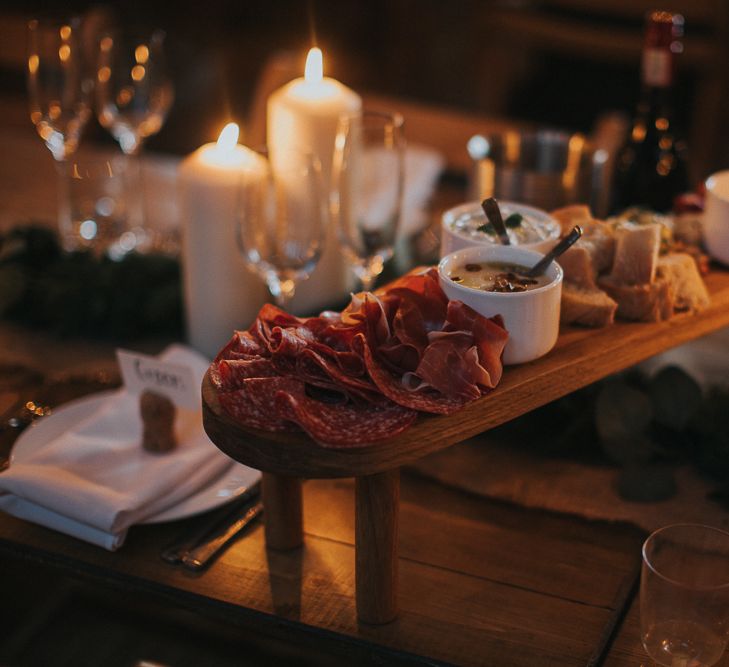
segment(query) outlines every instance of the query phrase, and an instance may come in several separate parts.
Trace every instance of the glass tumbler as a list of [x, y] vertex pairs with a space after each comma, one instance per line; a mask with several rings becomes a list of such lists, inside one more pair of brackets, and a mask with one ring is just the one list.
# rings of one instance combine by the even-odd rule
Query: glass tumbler
[[707, 526], [692, 524], [676, 524], [657, 530], [644, 543], [640, 596], [641, 630], [642, 642], [649, 656], [659, 664], [671, 667], [706, 667], [714, 664], [721, 658], [729, 638], [729, 533]]
[[62, 228], [64, 246], [69, 248], [88, 249], [99, 255], [106, 253], [113, 259], [118, 259], [135, 246], [135, 240], [128, 230], [127, 219], [128, 204], [126, 199], [128, 172], [128, 163], [121, 155], [112, 159], [82, 159], [72, 160], [68, 163], [67, 188], [69, 196], [70, 222]]

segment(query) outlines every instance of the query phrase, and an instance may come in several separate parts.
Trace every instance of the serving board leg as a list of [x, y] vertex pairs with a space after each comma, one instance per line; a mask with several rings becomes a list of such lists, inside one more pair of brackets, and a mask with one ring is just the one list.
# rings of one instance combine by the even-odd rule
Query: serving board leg
[[364, 623], [383, 624], [391, 621], [397, 616], [398, 539], [400, 472], [398, 468], [385, 472], [356, 478], [355, 501], [355, 529], [356, 603], [358, 619]]
[[264, 521], [266, 544], [268, 548], [279, 550], [289, 550], [301, 546], [303, 542], [302, 490], [300, 478], [262, 472], [262, 496], [264, 508]]

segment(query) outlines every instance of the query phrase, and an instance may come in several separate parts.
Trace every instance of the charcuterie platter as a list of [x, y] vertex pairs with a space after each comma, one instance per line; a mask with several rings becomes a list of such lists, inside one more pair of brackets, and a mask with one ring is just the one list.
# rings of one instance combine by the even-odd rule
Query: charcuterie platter
[[548, 355], [529, 363], [505, 368], [499, 385], [450, 414], [418, 414], [413, 423], [396, 435], [361, 446], [321, 445], [303, 432], [273, 432], [243, 427], [221, 406], [214, 379], [209, 371], [203, 383], [203, 411], [205, 428], [213, 442], [235, 460], [264, 471], [264, 501], [267, 505], [266, 531], [269, 547], [292, 548], [302, 543], [300, 478], [356, 477], [357, 601], [359, 620], [383, 624], [396, 616], [396, 556], [399, 468], [433, 452], [497, 426], [608, 375], [624, 369], [654, 355], [729, 325], [729, 272], [716, 267], [704, 279], [712, 301], [701, 312], [680, 314], [661, 322], [617, 322], [609, 327], [595, 330], [568, 326], [562, 328], [556, 345]]

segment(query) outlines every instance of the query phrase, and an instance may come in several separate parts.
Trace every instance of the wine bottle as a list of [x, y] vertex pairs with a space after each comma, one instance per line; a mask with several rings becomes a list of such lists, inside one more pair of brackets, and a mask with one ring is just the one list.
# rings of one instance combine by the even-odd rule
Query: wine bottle
[[612, 210], [618, 212], [630, 206], [640, 206], [663, 212], [671, 209], [675, 197], [687, 189], [688, 179], [685, 143], [676, 137], [672, 101], [677, 55], [683, 51], [682, 41], [684, 20], [682, 15], [665, 11], [651, 11], [647, 16], [641, 67], [641, 94], [627, 140], [617, 155], [613, 183]]

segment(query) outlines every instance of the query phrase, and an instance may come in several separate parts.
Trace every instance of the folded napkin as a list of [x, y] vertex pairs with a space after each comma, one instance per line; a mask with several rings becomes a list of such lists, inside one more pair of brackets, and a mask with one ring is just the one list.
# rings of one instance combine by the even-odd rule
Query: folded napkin
[[[428, 222], [427, 209], [428, 201], [436, 187], [437, 181], [445, 165], [445, 161], [442, 155], [434, 149], [419, 145], [408, 145], [405, 152], [403, 193], [399, 237], [409, 237], [421, 230]], [[390, 151], [378, 148], [372, 148], [364, 153], [362, 173], [362, 186], [361, 199], [359, 203], [360, 213], [366, 224], [374, 230], [386, 222], [391, 214], [397, 190], [397, 180], [393, 178], [394, 168], [393, 162], [395, 158]]]
[[[201, 410], [178, 409], [175, 427], [179, 446], [168, 454], [150, 454], [141, 447], [142, 425], [139, 413], [139, 397], [121, 389], [113, 394], [93, 413], [56, 438], [16, 461], [0, 477], [0, 509], [20, 518], [32, 521], [111, 550], [121, 546], [131, 525], [142, 522], [171, 507], [200, 490], [231, 466], [233, 462], [212, 444], [203, 430]], [[181, 346], [171, 346], [160, 357], [163, 361], [189, 366], [200, 382], [209, 364], [197, 353]]]

